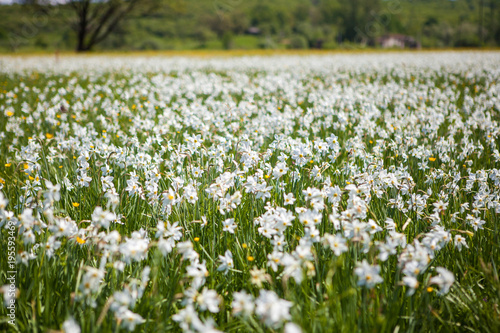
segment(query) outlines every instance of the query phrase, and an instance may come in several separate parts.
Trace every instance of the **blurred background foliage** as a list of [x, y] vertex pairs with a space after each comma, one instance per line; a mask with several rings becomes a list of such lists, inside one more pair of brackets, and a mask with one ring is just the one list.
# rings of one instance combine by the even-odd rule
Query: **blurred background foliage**
[[[432, 48], [465, 47], [494, 47], [500, 45], [500, 0], [271, 0], [159, 0], [153, 10], [135, 10], [122, 19], [109, 36], [92, 49], [99, 50], [183, 50], [206, 49], [298, 49], [319, 48], [324, 49], [382, 47], [382, 37], [411, 38], [417, 47]], [[47, 11], [31, 5], [15, 4], [0, 6], [0, 51], [5, 52], [19, 51], [24, 52], [38, 51], [75, 50], [77, 42], [76, 32], [69, 23], [77, 18], [69, 4]]]

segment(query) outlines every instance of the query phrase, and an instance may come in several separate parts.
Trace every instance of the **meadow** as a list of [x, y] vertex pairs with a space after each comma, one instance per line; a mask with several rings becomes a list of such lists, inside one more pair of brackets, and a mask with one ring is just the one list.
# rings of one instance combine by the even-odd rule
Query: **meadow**
[[500, 236], [498, 227], [500, 208], [500, 52], [420, 52], [272, 55], [199, 57], [142, 55], [46, 56], [0, 56], [0, 290], [4, 297], [0, 309], [0, 330], [12, 332], [357, 332], [500, 332]]

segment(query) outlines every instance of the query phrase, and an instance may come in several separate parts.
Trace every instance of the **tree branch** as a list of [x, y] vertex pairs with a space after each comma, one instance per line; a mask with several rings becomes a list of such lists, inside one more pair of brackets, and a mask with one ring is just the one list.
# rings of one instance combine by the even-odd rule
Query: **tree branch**
[[102, 25], [96, 33], [92, 35], [89, 44], [89, 48], [96, 44], [101, 42], [115, 29], [120, 21], [128, 14], [132, 11], [139, 2], [139, 0], [132, 0], [128, 2], [128, 6], [122, 11], [115, 15], [102, 34], [100, 36], [99, 33], [104, 25]]

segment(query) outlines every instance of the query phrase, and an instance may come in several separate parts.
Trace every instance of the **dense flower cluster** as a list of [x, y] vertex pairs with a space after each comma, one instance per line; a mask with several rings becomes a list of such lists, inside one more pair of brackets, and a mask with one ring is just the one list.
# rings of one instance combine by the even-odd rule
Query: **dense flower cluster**
[[[493, 215], [500, 213], [499, 129], [500, 54], [429, 54], [419, 55], [374, 55], [215, 59], [206, 60], [178, 59], [78, 59], [64, 58], [45, 73], [38, 72], [41, 63], [4, 57], [1, 63], [17, 81], [0, 93], [2, 168], [0, 190], [0, 226], [15, 225], [18, 241], [17, 263], [25, 268], [62, 264], [69, 256], [76, 262], [65, 270], [74, 270], [75, 277], [66, 282], [78, 307], [94, 309], [99, 325], [111, 316], [116, 324], [131, 331], [163, 315], [146, 306], [149, 297], [160, 307], [168, 301], [168, 324], [188, 332], [217, 332], [220, 324], [237, 320], [271, 329], [299, 332], [292, 315], [298, 305], [287, 290], [302, 285], [327, 286], [337, 269], [352, 277], [349, 288], [375, 289], [385, 282], [403, 289], [408, 297], [438, 288], [438, 296], [451, 292], [456, 277], [440, 256], [467, 250], [476, 233], [491, 232]], [[67, 332], [81, 330], [74, 312], [61, 327]], [[160, 278], [162, 269], [172, 276], [168, 294]]]

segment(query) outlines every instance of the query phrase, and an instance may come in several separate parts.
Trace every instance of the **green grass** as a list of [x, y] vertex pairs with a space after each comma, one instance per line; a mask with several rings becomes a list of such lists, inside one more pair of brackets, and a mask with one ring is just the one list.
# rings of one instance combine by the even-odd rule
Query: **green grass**
[[[91, 72], [0, 74], [0, 132], [5, 134], [0, 143], [0, 176], [9, 211], [19, 218], [28, 206], [41, 213], [37, 219], [49, 225], [55, 223], [42, 214], [50, 205], [43, 203], [48, 181], [63, 185], [64, 176], [76, 183], [79, 155], [88, 152], [90, 186], [69, 190], [62, 185], [60, 200], [52, 203], [54, 217], [75, 220], [85, 244], [79, 244], [75, 235], [57, 237], [62, 243], [51, 258], [44, 245], [55, 231], [35, 232], [35, 244], [41, 244], [28, 264], [17, 263], [16, 326], [7, 324], [6, 307], [0, 307], [1, 329], [20, 332], [58, 330], [68, 317], [74, 317], [83, 332], [125, 332], [110, 307], [115, 292], [139, 287], [145, 266], [152, 268], [144, 293], [130, 310], [146, 319], [135, 331], [162, 332], [182, 330], [172, 317], [185, 307], [186, 291], [192, 287], [192, 278], [187, 275], [188, 260], [183, 260], [178, 247], [164, 257], [158, 249], [156, 235], [158, 221], [180, 222], [183, 241], [190, 241], [209, 271], [204, 286], [217, 292], [221, 300], [217, 314], [197, 309], [202, 321], [212, 317], [218, 329], [230, 332], [281, 332], [284, 326], [268, 327], [256, 316], [236, 316], [231, 313], [234, 293], [244, 289], [257, 298], [261, 289], [271, 290], [292, 303], [290, 320], [307, 332], [444, 332], [498, 332], [500, 328], [498, 265], [500, 261], [500, 238], [495, 208], [481, 208], [478, 216], [485, 221], [484, 228], [476, 231], [464, 221], [481, 186], [465, 187], [469, 173], [484, 170], [491, 175], [500, 163], [492, 156], [500, 141], [496, 130], [500, 111], [491, 101], [498, 98], [498, 75], [470, 67], [476, 79], [467, 78], [467, 71], [419, 69], [339, 72], [312, 72], [290, 79], [294, 69], [279, 69], [278, 74], [262, 71], [213, 72], [205, 70], [182, 73]], [[400, 195], [409, 200], [401, 187], [383, 189], [379, 198], [372, 188], [364, 222], [372, 219], [385, 230], [373, 235], [365, 248], [358, 239], [347, 239], [348, 251], [338, 256], [320, 242], [311, 245], [312, 258], [301, 261], [303, 281], [285, 275], [282, 265], [276, 272], [266, 265], [273, 248], [269, 240], [260, 234], [254, 220], [266, 212], [265, 202], [246, 191], [238, 179], [227, 193], [242, 192], [241, 204], [225, 215], [219, 211], [221, 203], [209, 197], [206, 191], [223, 172], [240, 172], [245, 178], [254, 175], [258, 168], [271, 175], [264, 162], [245, 171], [242, 161], [241, 141], [244, 133], [255, 145], [253, 149], [262, 159], [268, 148], [274, 150], [267, 162], [274, 168], [281, 153], [291, 154], [288, 148], [270, 148], [277, 134], [289, 131], [292, 138], [301, 138], [300, 129], [312, 141], [337, 135], [340, 155], [334, 162], [315, 152], [304, 167], [296, 167], [291, 158], [286, 161], [291, 170], [297, 170], [302, 179], [294, 181], [290, 173], [282, 177], [284, 190], [272, 176], [260, 180], [271, 187], [269, 202], [272, 207], [285, 207], [296, 217], [295, 207], [311, 207], [302, 191], [310, 187], [323, 188], [326, 176], [343, 190], [338, 212], [349, 210], [348, 184], [363, 185], [363, 175], [353, 178], [355, 168], [370, 175], [374, 169], [369, 165], [378, 165], [381, 171], [404, 166], [413, 182], [409, 193], [424, 194], [432, 190], [420, 217], [414, 212], [391, 207], [388, 201]], [[102, 281], [89, 297], [81, 296], [85, 267], [99, 268], [105, 252], [103, 237], [88, 230], [95, 207], [108, 205], [100, 178], [105, 163], [113, 169], [114, 183], [120, 201], [114, 212], [122, 217], [123, 224], [111, 223], [109, 230], [100, 227], [99, 232], [118, 231], [122, 243], [141, 227], [151, 239], [145, 259], [125, 265], [123, 272], [112, 265], [123, 257], [111, 248]], [[408, 287], [402, 285], [401, 247], [384, 262], [376, 246], [389, 236], [384, 221], [391, 217], [410, 245], [431, 231], [429, 218], [442, 190], [448, 204], [439, 224], [453, 236], [463, 235], [469, 247], [459, 251], [451, 241], [443, 245], [417, 277], [419, 284], [413, 296], [407, 296]], [[98, 153], [104, 146], [128, 149], [129, 160], [141, 153], [162, 158], [148, 163], [161, 171], [158, 193], [174, 188], [175, 177], [200, 183], [196, 185], [198, 200], [193, 205], [184, 199], [173, 206], [170, 214], [161, 211], [160, 204], [129, 195], [125, 190], [133, 170], [144, 188], [147, 174], [135, 161], [124, 167], [118, 153]], [[354, 269], [363, 259], [380, 266], [383, 282], [372, 288], [360, 287]], [[199, 84], [209, 77], [233, 85], [236, 91], [205, 93], [195, 90], [194, 96], [186, 89], [190, 76], [196, 76]], [[286, 243], [283, 253], [291, 253], [308, 235], [297, 217], [283, 233]], [[448, 294], [438, 295], [439, 288], [428, 280], [437, 275], [435, 267], [446, 267], [456, 279]], [[373, 119], [376, 131], [359, 134], [360, 118], [369, 109], [365, 102], [371, 100], [381, 113]], [[203, 147], [181, 157], [175, 152], [189, 135], [204, 133]], [[341, 90], [345, 99], [352, 98], [355, 103], [327, 102], [335, 112], [322, 111], [314, 96], [333, 98], [332, 85]], [[218, 145], [219, 136], [230, 140], [220, 170], [207, 153]], [[327, 201], [318, 230], [322, 239], [325, 233], [338, 234], [329, 218], [334, 209]], [[287, 81], [302, 84], [273, 91], [263, 85], [275, 75], [284, 75]], [[27, 162], [20, 152], [30, 146], [38, 158], [35, 164], [40, 170], [27, 175], [24, 166]], [[226, 274], [217, 270], [220, 256], [228, 249], [233, 253], [234, 269]], [[289, 107], [292, 127], [271, 127], [268, 115], [280, 114], [285, 125], [285, 107]], [[411, 147], [396, 141], [413, 136], [417, 146], [429, 150], [420, 158], [410, 155]], [[253, 267], [264, 268], [269, 277], [261, 287], [250, 282]], [[16, 252], [31, 252], [33, 244], [24, 243], [21, 230], [16, 227]], [[492, 126], [475, 127], [475, 121], [467, 110], [482, 110], [474, 116], [487, 115]], [[31, 203], [25, 203], [25, 182], [35, 183], [38, 176], [41, 188], [34, 190]], [[464, 137], [485, 148], [462, 156]], [[498, 201], [499, 187], [490, 177], [484, 181], [494, 203]], [[248, 101], [251, 97], [257, 108], [243, 111], [229, 104], [236, 100]], [[311, 176], [312, 167], [329, 163], [320, 182]], [[234, 234], [223, 231], [223, 220], [233, 217], [238, 225]], [[457, 146], [447, 153], [439, 153], [441, 138], [452, 140]], [[1, 259], [0, 285], [6, 284], [7, 262]], [[297, 200], [293, 206], [284, 206], [284, 193], [293, 193]], [[452, 223], [451, 217], [466, 201], [471, 206]], [[7, 230], [2, 228], [1, 253], [7, 253]], [[422, 130], [436, 124], [439, 114], [446, 119], [426, 136]], [[190, 167], [199, 167], [205, 171], [200, 178], [193, 178]], [[442, 170], [445, 176], [428, 184], [432, 172]], [[378, 97], [382, 88], [389, 88], [387, 105]], [[163, 124], [162, 143], [147, 141], [158, 134]], [[234, 42], [250, 46], [255, 40], [237, 38]], [[244, 92], [249, 87], [262, 87], [260, 94]], [[344, 129], [336, 126], [343, 123], [340, 111], [348, 114]], [[421, 171], [418, 163], [427, 161], [430, 169]], [[244, 75], [248, 82], [240, 86], [238, 75]], [[301, 123], [308, 117], [315, 120], [311, 126]], [[464, 107], [464, 96], [468, 96], [473, 104]], [[359, 148], [350, 148], [354, 139], [359, 139]], [[190, 123], [190, 113], [198, 117], [197, 123]], [[436, 105], [448, 102], [448, 112]], [[199, 221], [204, 216], [208, 223], [203, 229]], [[461, 177], [452, 187], [454, 172]], [[60, 100], [58, 89], [68, 90]], [[22, 112], [24, 102], [33, 110]], [[70, 106], [60, 111], [64, 99]], [[458, 120], [472, 123], [460, 127]], [[365, 151], [366, 160], [355, 152]], [[419, 93], [422, 99], [407, 96]], [[62, 144], [73, 137], [73, 144]], [[369, 90], [374, 83], [380, 89]]]

